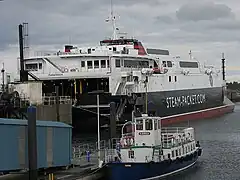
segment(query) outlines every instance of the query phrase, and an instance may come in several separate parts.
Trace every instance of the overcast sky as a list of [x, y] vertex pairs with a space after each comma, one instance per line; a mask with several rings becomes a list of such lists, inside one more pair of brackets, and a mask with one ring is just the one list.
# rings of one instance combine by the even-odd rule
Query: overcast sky
[[[203, 62], [220, 65], [221, 53], [224, 52], [226, 57], [228, 66], [240, 66], [239, 56], [240, 42], [240, 4], [239, 0], [148, 0], [113, 0], [114, 10], [118, 20], [117, 25], [121, 32], [127, 32], [129, 36], [133, 36], [142, 41], [145, 46], [169, 49], [172, 56], [180, 55], [181, 57], [188, 58], [188, 53], [191, 48], [194, 57]], [[0, 62], [3, 60], [8, 71], [16, 71], [16, 59], [19, 55], [18, 50], [18, 24], [24, 22], [29, 22], [29, 44], [32, 51], [48, 50], [56, 50], [63, 49], [63, 45], [70, 42], [76, 45], [96, 45], [101, 40], [111, 35], [111, 25], [105, 22], [110, 13], [110, 0], [5, 0], [0, 2]]]

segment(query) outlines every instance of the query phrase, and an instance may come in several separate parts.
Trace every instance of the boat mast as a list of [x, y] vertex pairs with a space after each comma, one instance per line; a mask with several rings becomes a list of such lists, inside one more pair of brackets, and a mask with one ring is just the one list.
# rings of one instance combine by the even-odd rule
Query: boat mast
[[113, 4], [112, 0], [111, 1], [111, 8], [110, 6], [111, 10], [111, 18], [110, 16], [113, 30], [113, 36], [112, 34], [113, 38], [112, 36], [113, 41], [115, 39], [117, 39], [116, 26], [116, 17], [114, 16], [113, 9]]
[[145, 113], [148, 114], [148, 91], [147, 87], [148, 83], [148, 75], [146, 75], [146, 78], [144, 82], [145, 86]]

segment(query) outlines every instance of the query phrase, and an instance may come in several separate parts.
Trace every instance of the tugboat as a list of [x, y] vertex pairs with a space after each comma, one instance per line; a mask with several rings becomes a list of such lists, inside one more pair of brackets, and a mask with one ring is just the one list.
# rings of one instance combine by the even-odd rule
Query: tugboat
[[139, 117], [134, 117], [132, 121], [126, 122], [122, 128], [122, 133], [120, 141], [115, 151], [115, 156], [110, 155], [110, 151], [105, 153], [105, 163], [103, 163], [102, 168], [103, 175], [105, 180], [147, 180], [161, 178], [169, 176], [187, 169], [193, 166], [202, 152], [199, 141], [195, 142], [195, 137], [194, 128], [190, 127], [183, 128], [179, 127], [175, 127], [161, 128], [161, 117], [152, 117], [144, 114]]

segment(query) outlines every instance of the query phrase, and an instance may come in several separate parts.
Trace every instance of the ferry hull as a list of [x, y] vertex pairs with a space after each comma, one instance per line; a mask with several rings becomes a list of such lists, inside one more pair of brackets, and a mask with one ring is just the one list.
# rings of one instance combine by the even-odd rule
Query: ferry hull
[[235, 105], [233, 104], [227, 104], [229, 105], [225, 105], [217, 107], [207, 109], [203, 110], [186, 113], [171, 116], [163, 117], [162, 118], [162, 125], [166, 125], [173, 124], [186, 121], [203, 119], [207, 119], [221, 116], [225, 114], [233, 112], [234, 110]]
[[186, 170], [191, 167], [195, 164], [198, 158], [197, 154], [196, 156], [191, 157], [186, 157], [180, 162], [179, 160], [175, 160], [170, 163], [169, 162], [151, 163], [114, 163], [108, 164], [104, 167], [102, 171], [104, 180], [147, 180], [163, 178], [180, 172]]
[[[233, 112], [234, 108], [234, 104], [232, 103], [224, 104], [223, 101], [224, 100], [223, 89], [222, 87], [217, 87], [215, 88], [196, 89], [190, 90], [169, 91], [165, 92], [154, 92], [148, 94], [148, 109], [150, 112], [155, 111], [155, 115], [162, 117], [162, 124], [165, 125], [176, 123], [184, 121], [202, 119], [211, 118], [223, 115], [227, 113]], [[97, 132], [97, 115], [89, 112], [90, 111], [84, 111], [80, 109], [74, 109], [73, 112], [73, 125], [77, 131], [81, 133], [85, 132], [89, 133], [90, 131]], [[126, 119], [130, 119], [131, 115], [132, 107], [130, 107], [130, 110], [124, 112], [122, 119], [124, 123]], [[101, 126], [105, 124], [109, 124], [109, 117], [99, 117], [101, 118], [100, 122]], [[91, 110], [96, 112], [96, 107]], [[140, 102], [144, 102], [144, 98], [140, 101]], [[140, 96], [144, 97], [144, 94]], [[144, 112], [144, 107], [142, 105], [143, 109]], [[93, 100], [96, 98], [92, 98]], [[106, 112], [106, 108], [104, 111]]]

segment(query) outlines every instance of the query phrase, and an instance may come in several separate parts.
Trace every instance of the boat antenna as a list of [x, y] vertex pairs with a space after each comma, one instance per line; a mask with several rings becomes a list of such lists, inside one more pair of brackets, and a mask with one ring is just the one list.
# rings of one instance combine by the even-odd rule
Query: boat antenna
[[146, 78], [144, 82], [145, 90], [145, 113], [148, 114], [148, 91], [147, 87], [148, 83], [148, 74], [146, 74]]
[[119, 29], [116, 27], [116, 16], [114, 15], [113, 8], [113, 4], [112, 0], [110, 0], [110, 7], [111, 11], [110, 14], [110, 18], [107, 18], [106, 21], [107, 22], [111, 21], [112, 25], [113, 33], [112, 37], [113, 41], [115, 39], [117, 39], [117, 32], [115, 32]]
[[112, 1], [114, 0], [111, 0], [111, 17], [113, 32], [113, 39], [116, 39], [117, 37], [116, 28], [117, 30], [116, 25], [116, 18], [113, 11], [113, 2]]
[[189, 56], [190, 60], [192, 60], [192, 51], [190, 49]]

